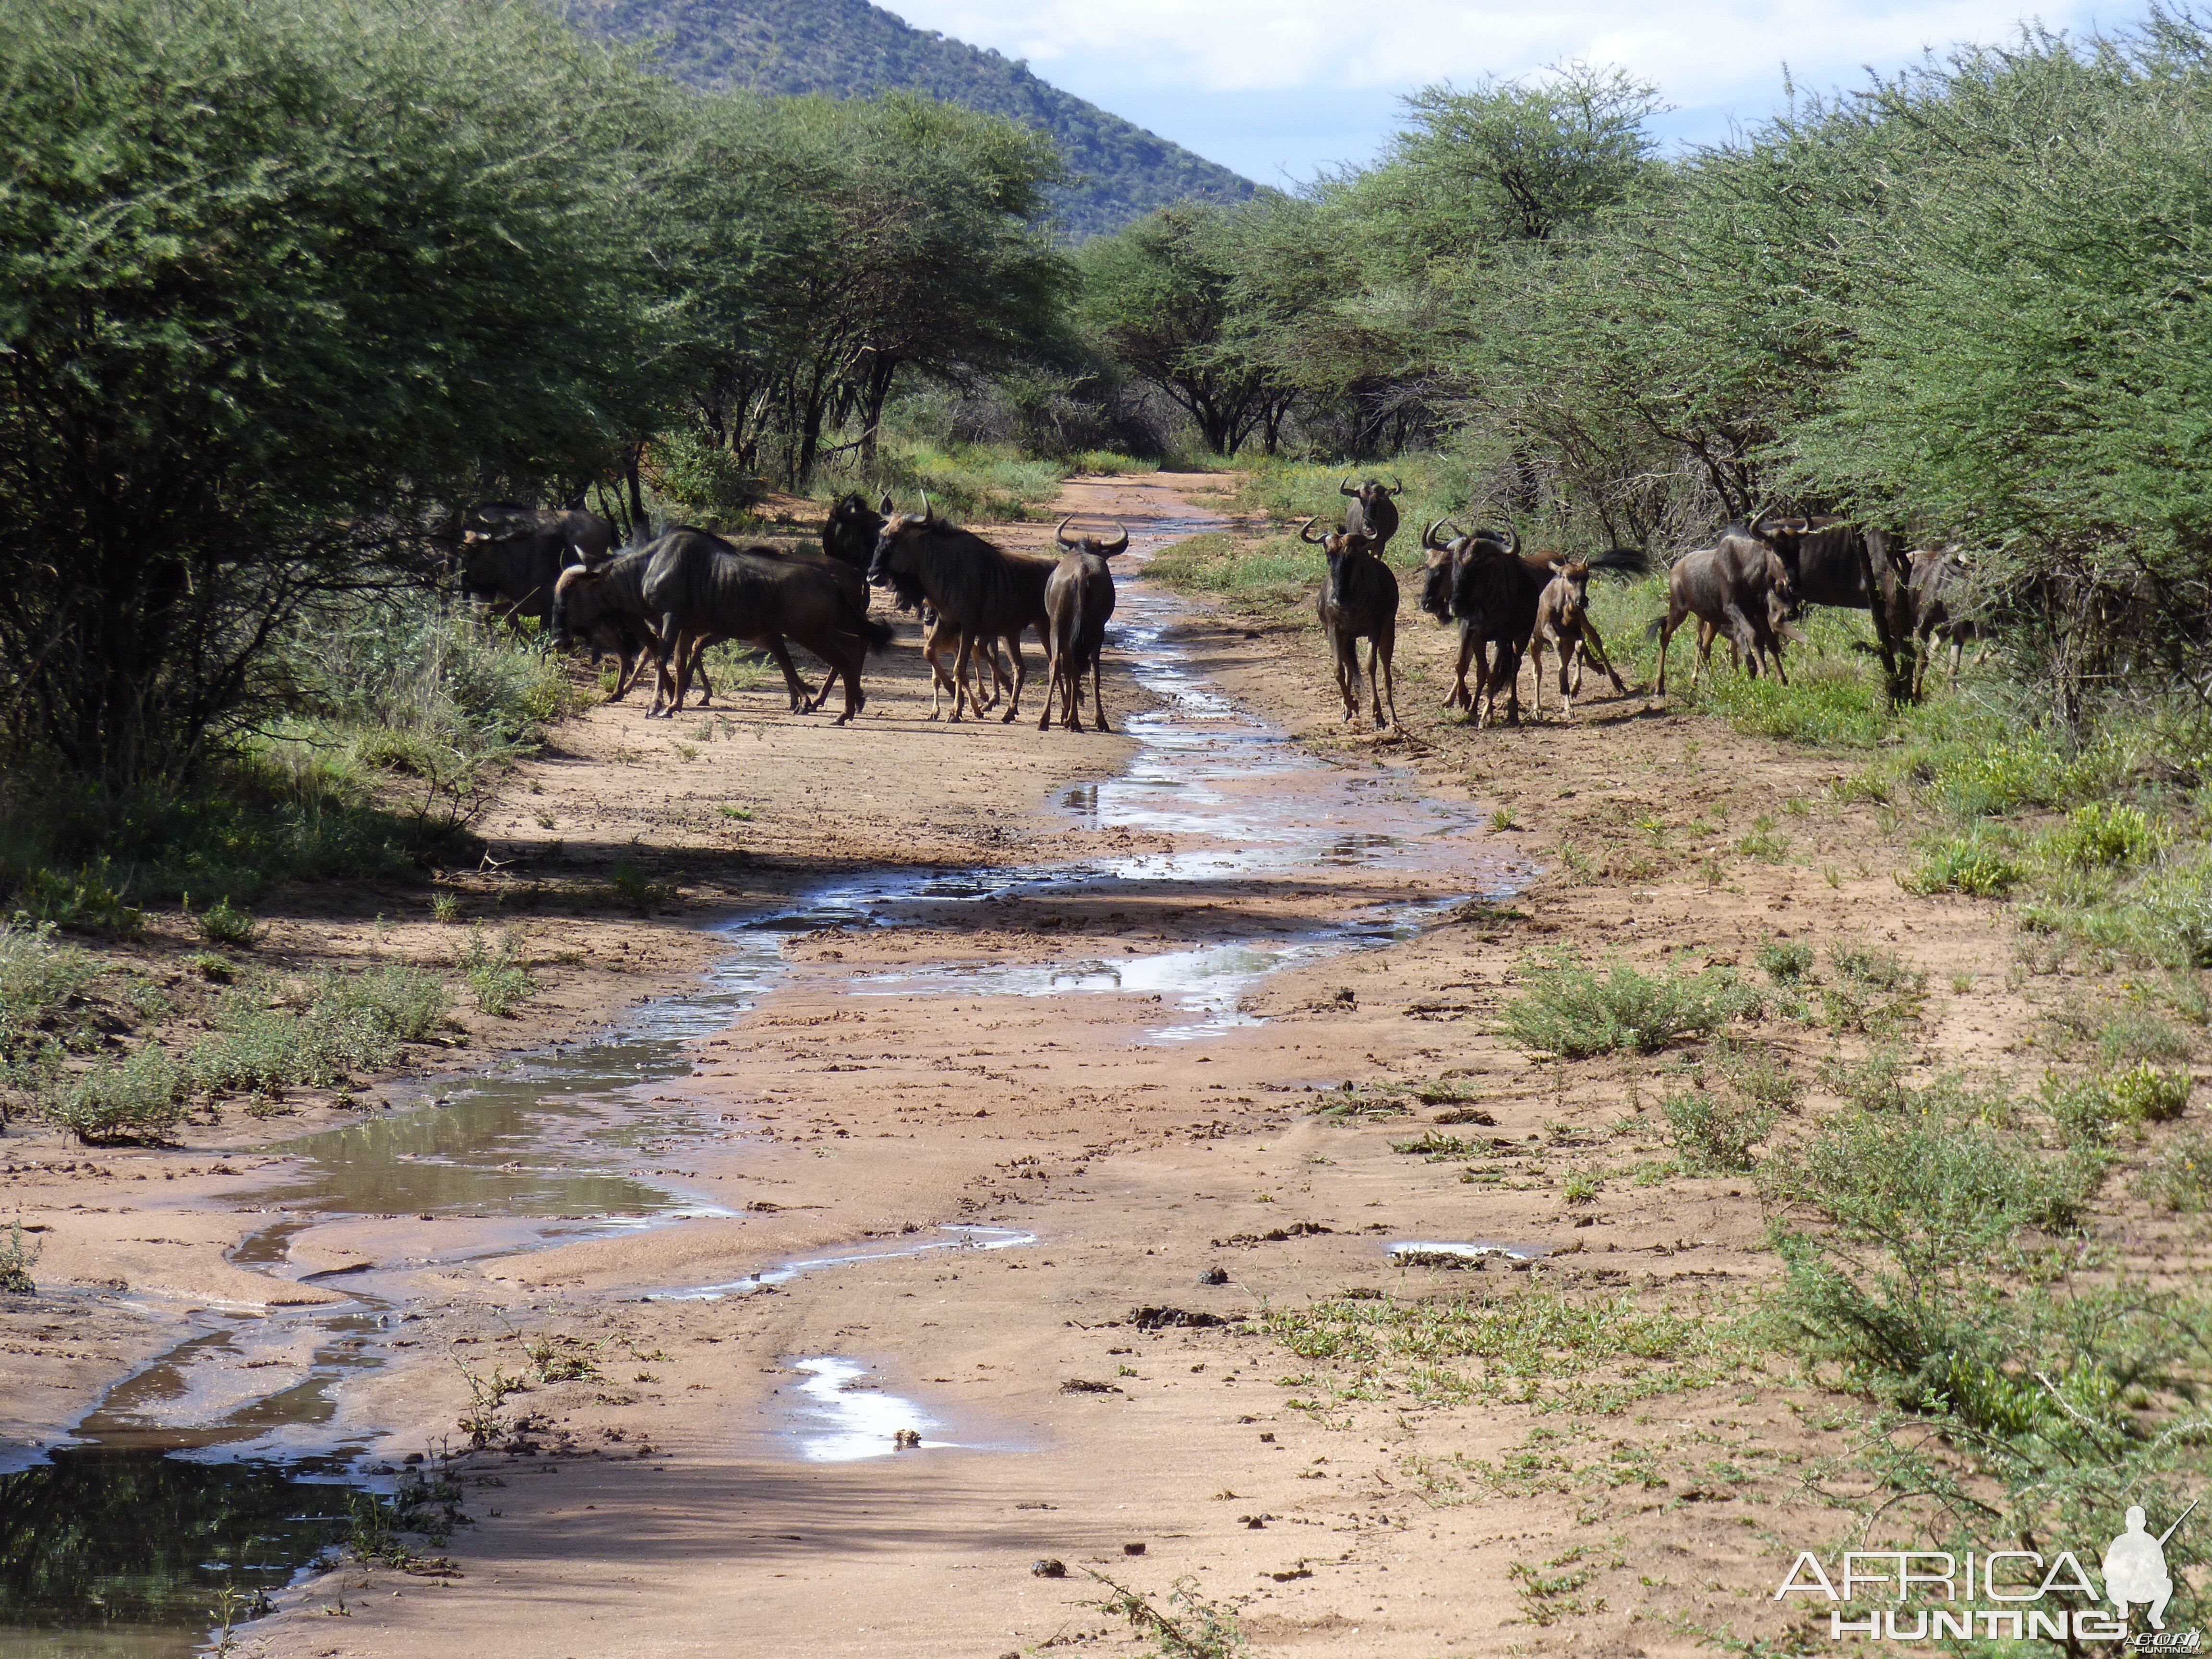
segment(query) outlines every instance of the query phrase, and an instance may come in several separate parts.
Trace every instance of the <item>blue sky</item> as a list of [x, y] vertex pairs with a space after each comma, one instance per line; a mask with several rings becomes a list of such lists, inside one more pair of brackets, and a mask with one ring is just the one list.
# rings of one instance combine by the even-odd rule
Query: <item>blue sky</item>
[[1329, 165], [1371, 159], [1395, 131], [1400, 94], [1441, 79], [1469, 85], [1486, 74], [1510, 79], [1566, 59], [1621, 64], [1656, 82], [1675, 111], [1660, 125], [1663, 137], [1686, 143], [1717, 140], [1779, 106], [1785, 68], [1800, 88], [1821, 90], [1861, 83], [1866, 65], [1887, 72], [1915, 60], [1925, 47], [2008, 40], [2026, 15], [2052, 28], [2080, 32], [2094, 21], [2087, 6], [2022, 13], [2020, 0], [1679, 0], [1664, 7], [1632, 0], [1575, 0], [1541, 8], [1456, 3], [1452, 0], [891, 0], [889, 8], [910, 23], [1028, 60], [1040, 76], [1265, 184], [1297, 184]]

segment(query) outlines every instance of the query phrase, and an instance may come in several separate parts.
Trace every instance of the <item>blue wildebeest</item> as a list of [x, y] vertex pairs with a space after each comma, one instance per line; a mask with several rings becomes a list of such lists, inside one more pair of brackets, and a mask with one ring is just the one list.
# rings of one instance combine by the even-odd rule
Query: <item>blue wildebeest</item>
[[[1006, 550], [939, 519], [924, 500], [922, 513], [891, 515], [884, 522], [869, 568], [870, 583], [900, 592], [916, 590], [938, 615], [939, 626], [957, 633], [959, 644], [953, 677], [954, 721], [962, 719], [963, 703], [981, 716], [982, 706], [969, 683], [977, 642], [1004, 640], [1011, 649], [1014, 670], [1012, 696], [1003, 721], [1016, 719], [1028, 669], [1020, 650], [1020, 635], [1033, 628], [1042, 642], [1049, 639], [1043, 592], [1058, 562]], [[939, 717], [933, 696], [932, 720]]]
[[1316, 598], [1316, 611], [1330, 649], [1336, 681], [1345, 705], [1344, 720], [1355, 720], [1359, 714], [1358, 641], [1364, 637], [1369, 641], [1368, 673], [1376, 730], [1395, 725], [1394, 659], [1395, 624], [1400, 597], [1396, 577], [1373, 551], [1368, 538], [1340, 532], [1315, 536], [1313, 518], [1301, 525], [1301, 540], [1323, 548], [1328, 575]]
[[1049, 729], [1054, 694], [1060, 697], [1066, 727], [1077, 732], [1084, 730], [1079, 710], [1083, 678], [1087, 671], [1091, 678], [1096, 729], [1111, 732], [1103, 711], [1100, 661], [1106, 627], [1115, 608], [1115, 591], [1109, 560], [1126, 550], [1130, 540], [1125, 526], [1112, 544], [1091, 536], [1070, 539], [1066, 529], [1072, 519], [1064, 519], [1055, 531], [1055, 543], [1065, 550], [1046, 585], [1044, 599], [1047, 618], [1047, 691], [1038, 730]]

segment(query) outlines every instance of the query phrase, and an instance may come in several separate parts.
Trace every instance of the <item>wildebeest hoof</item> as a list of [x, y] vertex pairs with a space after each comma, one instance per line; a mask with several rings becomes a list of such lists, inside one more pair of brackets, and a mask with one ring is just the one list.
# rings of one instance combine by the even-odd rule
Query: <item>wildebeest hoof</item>
[[1034, 1576], [1050, 1578], [1064, 1578], [1066, 1575], [1066, 1564], [1055, 1558], [1042, 1558], [1033, 1562], [1030, 1570]]

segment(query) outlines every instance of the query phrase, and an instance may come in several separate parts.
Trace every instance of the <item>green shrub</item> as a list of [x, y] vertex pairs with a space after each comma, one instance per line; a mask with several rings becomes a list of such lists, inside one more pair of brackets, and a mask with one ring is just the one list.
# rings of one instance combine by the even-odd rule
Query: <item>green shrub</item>
[[610, 872], [609, 885], [612, 897], [642, 915], [673, 899], [676, 896], [674, 887], [649, 880], [641, 867], [631, 861], [617, 862]]
[[42, 1245], [34, 1243], [26, 1248], [22, 1222], [18, 1218], [10, 1221], [9, 1240], [0, 1246], [0, 1291], [25, 1295], [36, 1295], [36, 1285], [30, 1271], [42, 1254]]
[[45, 1116], [85, 1143], [102, 1145], [160, 1140], [185, 1117], [185, 1080], [172, 1060], [158, 1046], [149, 1043], [118, 1062], [106, 1062], [64, 1079], [46, 1101]]
[[1774, 1109], [1721, 1092], [1696, 1090], [1663, 1097], [1661, 1108], [1669, 1127], [1668, 1143], [1686, 1171], [1695, 1174], [1735, 1174], [1750, 1172], [1755, 1166], [1751, 1149], [1764, 1139], [1777, 1116]]
[[2151, 1200], [2160, 1208], [2185, 1214], [2202, 1213], [2212, 1206], [2212, 1136], [2201, 1130], [2176, 1139], [2152, 1165], [2148, 1175]]
[[1756, 957], [1757, 963], [1776, 986], [1794, 987], [1804, 981], [1814, 968], [1816, 955], [1812, 946], [1802, 941], [1771, 939], [1759, 947]]
[[2068, 1081], [2047, 1074], [2041, 1091], [2047, 1109], [2069, 1139], [2091, 1144], [2102, 1143], [2119, 1126], [2135, 1127], [2175, 1119], [2185, 1109], [2191, 1082], [2186, 1070], [2162, 1070], [2146, 1059], [2121, 1069]]
[[0, 1073], [11, 1073], [59, 1044], [64, 1046], [88, 1028], [83, 1018], [72, 1018], [84, 991], [101, 973], [98, 960], [81, 948], [58, 942], [55, 923], [0, 923]]
[[1879, 1036], [1894, 1032], [1903, 1023], [1917, 1016], [1924, 999], [1924, 975], [1906, 966], [1895, 952], [1867, 946], [1839, 945], [1830, 949], [1829, 960], [1834, 974], [1820, 992], [1826, 1024], [1838, 1031], [1865, 1031]]
[[325, 973], [291, 988], [272, 1006], [270, 981], [247, 984], [226, 994], [214, 1014], [215, 1032], [196, 1043], [186, 1057], [186, 1072], [194, 1087], [211, 1091], [242, 1091], [273, 1096], [291, 1086], [327, 1086], [358, 1070], [380, 1068], [393, 1063], [404, 1043], [424, 1041], [444, 1024], [450, 1003], [447, 988], [433, 976], [401, 964], [390, 964], [355, 974]]
[[236, 969], [228, 959], [212, 953], [202, 952], [185, 957], [185, 965], [210, 982], [218, 984], [229, 984], [235, 976]]
[[252, 945], [258, 932], [257, 925], [248, 913], [233, 906], [226, 896], [198, 916], [198, 924], [204, 938], [210, 943], [243, 948]]
[[2074, 809], [2063, 826], [2046, 835], [2041, 846], [2045, 856], [2057, 865], [2083, 867], [2125, 867], [2144, 863], [2155, 857], [2164, 843], [2164, 831], [2139, 807], [2097, 801]]
[[70, 871], [40, 866], [15, 874], [0, 864], [0, 886], [13, 886], [13, 904], [30, 921], [51, 922], [64, 927], [125, 936], [137, 934], [143, 926], [142, 912], [127, 902], [111, 877], [111, 861], [104, 856]]
[[521, 940], [511, 928], [501, 932], [495, 950], [487, 950], [480, 925], [473, 930], [468, 945], [459, 963], [480, 1011], [495, 1017], [508, 1017], [537, 989], [536, 981], [518, 957]]
[[1946, 837], [1929, 846], [1917, 870], [1899, 879], [1907, 890], [1923, 895], [1947, 891], [1987, 898], [2002, 898], [2027, 877], [2027, 868], [2000, 838], [1979, 826], [1966, 833]]
[[1755, 1011], [1759, 1000], [1727, 968], [1709, 968], [1694, 974], [1669, 970], [1649, 974], [1618, 963], [1608, 965], [1602, 976], [1566, 952], [1523, 963], [1521, 976], [1525, 989], [1504, 1006], [1502, 1031], [1522, 1047], [1574, 1058], [1618, 1051], [1655, 1052], [1685, 1035], [1711, 1035], [1738, 1016]]

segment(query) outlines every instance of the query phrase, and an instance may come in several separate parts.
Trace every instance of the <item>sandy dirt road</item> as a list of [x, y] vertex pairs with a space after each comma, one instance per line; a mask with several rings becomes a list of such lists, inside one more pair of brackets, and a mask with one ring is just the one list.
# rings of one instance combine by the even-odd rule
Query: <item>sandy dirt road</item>
[[[759, 696], [688, 757], [626, 710], [598, 711], [524, 781], [498, 833], [520, 847], [543, 811], [574, 839], [682, 854], [732, 827], [774, 872], [742, 909], [778, 921], [686, 947], [744, 954], [741, 984], [662, 1037], [658, 1071], [515, 1146], [517, 1164], [623, 1182], [619, 1229], [533, 1200], [503, 1216], [486, 1169], [434, 1144], [276, 1148], [258, 1168], [162, 1184], [161, 1224], [241, 1300], [310, 1296], [382, 1310], [327, 1418], [295, 1437], [368, 1446], [373, 1464], [447, 1450], [466, 1522], [434, 1551], [451, 1571], [352, 1562], [284, 1594], [239, 1650], [273, 1656], [1003, 1655], [1134, 1643], [1118, 1585], [1181, 1619], [1202, 1602], [1234, 1614], [1258, 1651], [1355, 1655], [1695, 1651], [1690, 1621], [1778, 1631], [1759, 1610], [1796, 1537], [1825, 1542], [1834, 1522], [1801, 1495], [1796, 1471], [1834, 1441], [1808, 1393], [1752, 1353], [1692, 1360], [1693, 1334], [1771, 1269], [1757, 1200], [1742, 1177], [1627, 1179], [1660, 1146], [1657, 1061], [1547, 1062], [1493, 1036], [1494, 1008], [1531, 949], [1741, 962], [1763, 937], [1878, 940], [1961, 989], [1926, 1016], [1932, 1049], [1993, 1055], [2018, 1042], [2032, 1012], [2003, 978], [2006, 940], [1985, 909], [1899, 893], [1871, 817], [1827, 807], [1802, 820], [1796, 861], [1733, 856], [1716, 883], [1694, 828], [1814, 799], [1837, 768], [1626, 699], [1586, 699], [1572, 724], [1477, 734], [1414, 711], [1441, 696], [1444, 638], [1405, 625], [1398, 734], [1344, 731], [1315, 638], [1170, 601], [1127, 571], [1107, 689], [1114, 738], [927, 720], [911, 664], [850, 732], [767, 713]], [[1292, 1346], [1255, 1314], [1483, 1295], [1640, 1308], [1683, 1340], [1601, 1375], [1488, 1356], [1445, 1387]], [[1127, 520], [1146, 551], [1200, 522], [1172, 477], [1074, 482], [1066, 510]], [[135, 1172], [118, 1158], [70, 1190], [89, 1211], [51, 1234], [93, 1272], [151, 1207], [112, 1201]], [[466, 1167], [450, 1203], [327, 1173], [341, 1158]], [[262, 1261], [224, 1263], [215, 1248], [269, 1225], [289, 1182], [299, 1226]], [[1563, 867], [1560, 843], [1673, 851], [1597, 874]], [[204, 1418], [240, 1385], [222, 1355], [179, 1394]], [[1474, 1268], [1394, 1261], [1392, 1245], [1490, 1244]], [[236, 1347], [311, 1370], [313, 1341]], [[53, 1379], [58, 1401], [100, 1373], [96, 1355]], [[1787, 1037], [1809, 1078], [1827, 1040]], [[1428, 1158], [1393, 1149], [1425, 1133], [1456, 1147]]]

